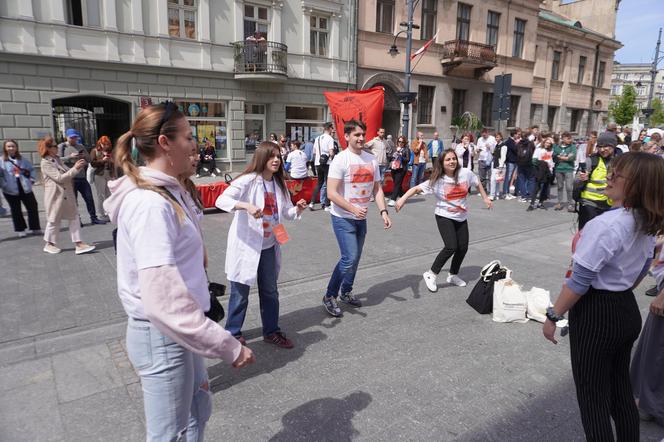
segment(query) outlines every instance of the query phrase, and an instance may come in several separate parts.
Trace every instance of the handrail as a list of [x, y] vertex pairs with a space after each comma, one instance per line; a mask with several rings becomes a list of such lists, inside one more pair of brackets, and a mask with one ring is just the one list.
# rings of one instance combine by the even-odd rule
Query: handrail
[[244, 74], [259, 73], [270, 73], [274, 74], [287, 75], [287, 45], [281, 43], [263, 40], [264, 39], [233, 42], [234, 50], [234, 72]]

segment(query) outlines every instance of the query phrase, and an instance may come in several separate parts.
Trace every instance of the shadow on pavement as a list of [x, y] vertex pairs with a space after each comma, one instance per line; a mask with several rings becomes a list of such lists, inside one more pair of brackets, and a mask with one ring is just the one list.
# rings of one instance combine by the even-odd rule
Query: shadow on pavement
[[283, 429], [271, 438], [269, 442], [316, 441], [350, 441], [361, 435], [354, 427], [352, 421], [356, 413], [368, 407], [372, 400], [372, 396], [366, 392], [356, 391], [340, 399], [336, 398], [327, 398], [312, 400], [286, 413], [282, 419]]

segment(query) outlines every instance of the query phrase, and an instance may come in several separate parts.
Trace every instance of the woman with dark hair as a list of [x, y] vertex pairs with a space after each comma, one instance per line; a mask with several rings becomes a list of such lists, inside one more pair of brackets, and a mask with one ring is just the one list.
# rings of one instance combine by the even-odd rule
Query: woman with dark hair
[[458, 275], [462, 263], [468, 248], [469, 238], [467, 219], [467, 197], [471, 187], [477, 187], [488, 209], [493, 208], [493, 203], [487, 195], [478, 177], [469, 168], [463, 168], [454, 149], [446, 149], [435, 164], [430, 179], [415, 187], [410, 189], [397, 201], [395, 209], [399, 212], [410, 197], [418, 193], [434, 194], [437, 200], [435, 211], [435, 217], [439, 231], [444, 243], [444, 247], [435, 259], [430, 270], [422, 274], [427, 287], [432, 293], [437, 291], [437, 276], [449, 258], [453, 257], [449, 273], [446, 282], [459, 286], [467, 285]]
[[[10, 207], [14, 229], [19, 237], [26, 237], [27, 233], [38, 234], [42, 233], [39, 219], [37, 202], [31, 187], [36, 179], [36, 173], [31, 162], [20, 154], [17, 141], [8, 138], [3, 144], [3, 153], [0, 162], [0, 187]], [[28, 212], [28, 224], [26, 225], [21, 209], [21, 202]], [[29, 224], [30, 231], [26, 232]]]
[[[123, 169], [125, 177], [109, 182], [111, 194], [103, 206], [117, 225], [117, 283], [120, 300], [129, 317], [126, 335], [128, 357], [141, 378], [147, 437], [148, 441], [178, 440], [203, 441], [205, 426], [211, 414], [212, 402], [207, 373], [203, 357], [220, 358], [238, 368], [254, 362], [252, 351], [243, 346], [218, 324], [205, 316], [210, 307], [210, 297], [204, 265], [205, 255], [202, 236], [194, 203], [179, 179], [191, 174], [195, 143], [189, 123], [172, 101], [142, 109], [129, 131], [118, 139], [115, 150], [116, 162]], [[138, 168], [132, 158], [132, 145], [137, 149], [146, 166]]]
[[543, 336], [555, 344], [556, 323], [569, 311], [569, 327], [572, 370], [585, 436], [590, 441], [614, 441], [612, 419], [619, 441], [639, 441], [639, 418], [630, 382], [629, 367], [632, 347], [641, 329], [641, 315], [632, 290], [648, 271], [657, 236], [664, 231], [664, 160], [642, 152], [629, 152], [615, 158], [607, 177], [606, 196], [613, 201], [613, 209], [593, 218], [579, 234], [574, 250], [571, 276], [566, 280], [555, 304], [546, 311], [547, 319], [543, 327]]
[[228, 236], [225, 270], [231, 286], [226, 329], [244, 345], [245, 341], [241, 331], [247, 310], [250, 287], [256, 283], [258, 289], [264, 341], [285, 348], [293, 348], [293, 343], [281, 331], [278, 325], [279, 313], [279, 297], [277, 282], [281, 261], [281, 245], [288, 241], [288, 236], [282, 223], [283, 219], [292, 220], [299, 219], [307, 204], [304, 199], [298, 200], [296, 207], [292, 204], [286, 183], [279, 145], [271, 142], [261, 142], [257, 148], [251, 162], [242, 174], [231, 182], [230, 186], [218, 198], [215, 204], [221, 210], [235, 213]]
[[403, 193], [402, 184], [408, 169], [408, 165], [410, 157], [410, 152], [408, 146], [408, 141], [406, 137], [402, 135], [397, 138], [397, 145], [394, 151], [393, 151], [389, 166], [393, 183], [393, 189], [388, 202], [388, 205], [392, 207], [396, 205], [396, 201]]

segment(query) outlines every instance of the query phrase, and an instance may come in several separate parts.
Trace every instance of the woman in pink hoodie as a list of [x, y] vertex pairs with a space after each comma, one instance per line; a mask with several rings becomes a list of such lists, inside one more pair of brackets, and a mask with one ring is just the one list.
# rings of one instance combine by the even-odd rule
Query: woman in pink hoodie
[[[211, 413], [211, 396], [203, 357], [220, 358], [236, 367], [242, 367], [255, 361], [252, 353], [219, 325], [206, 317], [205, 313], [211, 306], [204, 266], [204, 248], [194, 202], [177, 179], [191, 170], [190, 156], [195, 146], [190, 125], [174, 103], [170, 102], [143, 109], [130, 130], [119, 139], [116, 146], [116, 162], [124, 171], [125, 177], [108, 183], [112, 195], [104, 202], [104, 207], [117, 227], [117, 270], [118, 292], [123, 306], [129, 317], [127, 332], [127, 349], [129, 358], [141, 377], [148, 440], [178, 440], [186, 434], [186, 441], [202, 441], [205, 425]], [[138, 168], [132, 160], [132, 144], [138, 151], [147, 166]]]

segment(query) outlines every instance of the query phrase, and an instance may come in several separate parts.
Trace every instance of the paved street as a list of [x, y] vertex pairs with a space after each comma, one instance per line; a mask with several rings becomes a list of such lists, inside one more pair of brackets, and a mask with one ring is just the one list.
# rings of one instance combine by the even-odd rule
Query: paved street
[[[470, 284], [462, 289], [441, 283], [438, 293], [428, 293], [421, 276], [442, 246], [433, 217], [433, 201], [415, 197], [399, 215], [392, 212], [394, 228], [384, 232], [375, 208], [369, 216], [369, 230], [355, 290], [365, 305], [360, 309], [345, 309], [345, 317], [336, 320], [325, 315], [319, 301], [339, 254], [326, 211], [306, 212], [301, 222], [287, 226], [292, 241], [286, 245], [280, 283], [281, 327], [297, 346], [286, 351], [262, 343], [257, 297], [253, 293], [244, 333], [257, 357], [256, 365], [238, 371], [218, 361], [208, 361], [215, 405], [205, 440], [261, 441], [368, 440], [550, 441], [583, 440], [570, 367], [568, 338], [555, 347], [542, 338], [540, 323], [500, 324], [475, 313], [465, 302], [483, 264], [497, 258], [513, 270], [513, 278], [527, 288], [536, 286], [548, 289], [555, 300], [569, 259], [569, 246], [573, 231], [573, 216], [551, 210], [526, 213], [526, 204], [500, 200], [493, 211], [483, 210], [480, 198], [472, 196], [470, 221], [471, 245], [460, 275]], [[41, 237], [15, 238], [9, 217], [0, 219], [0, 256], [3, 266], [0, 319], [0, 441], [138, 441], [144, 437], [140, 386], [123, 348], [125, 316], [115, 291], [115, 265], [110, 226], [84, 226], [83, 238], [98, 245], [96, 253], [75, 257], [66, 231], [62, 233], [63, 254], [45, 256]], [[212, 211], [205, 216], [204, 225], [213, 281], [225, 282], [223, 271], [226, 237], [232, 216]], [[653, 441], [664, 438], [664, 428], [642, 422], [642, 440]], [[636, 292], [644, 316], [651, 298], [642, 294], [653, 282], [649, 277]], [[42, 187], [37, 188], [38, 202], [42, 205]]]

